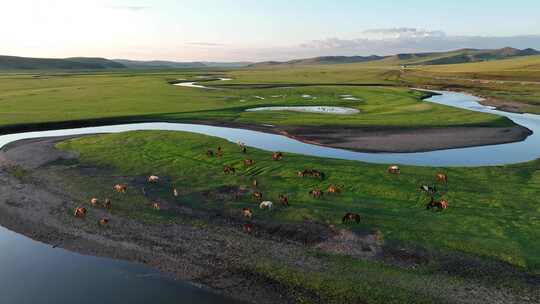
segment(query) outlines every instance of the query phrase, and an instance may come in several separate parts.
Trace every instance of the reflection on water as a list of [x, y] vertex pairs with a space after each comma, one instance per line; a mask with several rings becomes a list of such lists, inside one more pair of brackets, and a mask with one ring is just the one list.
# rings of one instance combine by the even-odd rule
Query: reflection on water
[[104, 258], [81, 255], [34, 241], [21, 235], [0, 227], [0, 303], [12, 304], [70, 304], [74, 303], [83, 304], [114, 304], [122, 303], [139, 304], [153, 303], [157, 304], [174, 303], [182, 304], [195, 303], [238, 303], [187, 283], [176, 281], [161, 275], [155, 271], [142, 265]]

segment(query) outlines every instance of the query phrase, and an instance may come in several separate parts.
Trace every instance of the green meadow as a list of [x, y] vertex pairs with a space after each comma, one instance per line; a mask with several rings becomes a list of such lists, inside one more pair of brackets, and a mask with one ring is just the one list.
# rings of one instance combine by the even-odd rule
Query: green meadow
[[[41, 125], [68, 121], [76, 124], [86, 121], [114, 123], [141, 121], [173, 121], [177, 122], [200, 121], [211, 121], [237, 123], [313, 126], [328, 125], [370, 127], [412, 127], [469, 126], [507, 126], [512, 124], [509, 120], [494, 116], [423, 102], [424, 93], [415, 92], [403, 87], [326, 85], [284, 88], [235, 88], [234, 83], [266, 83], [269, 77], [298, 85], [305, 80], [287, 69], [284, 73], [293, 75], [272, 75], [280, 71], [228, 71], [227, 74], [236, 80], [229, 82], [208, 82], [222, 86], [221, 90], [208, 90], [175, 86], [168, 83], [177, 79], [194, 79], [199, 72], [188, 73], [164, 72], [145, 72], [90, 74], [44, 74], [39, 77], [25, 74], [5, 75], [0, 76], [0, 129], [16, 126], [23, 128], [26, 124]], [[246, 109], [262, 106], [306, 106], [310, 105], [344, 106], [360, 110], [359, 114], [347, 116], [283, 112], [245, 112]], [[351, 70], [352, 74], [340, 73], [321, 74], [320, 80], [306, 72], [311, 81], [332, 84], [360, 84], [365, 83], [386, 84], [385, 80], [374, 82], [373, 75]], [[359, 100], [344, 100], [340, 95], [351, 95]], [[307, 94], [314, 98], [303, 98]]]
[[[536, 161], [519, 165], [475, 168], [451, 168], [403, 167], [401, 176], [386, 174], [386, 166], [349, 161], [327, 160], [297, 155], [287, 155], [283, 161], [272, 161], [270, 152], [250, 149], [247, 156], [243, 155], [237, 145], [220, 139], [188, 133], [152, 131], [94, 136], [71, 140], [57, 145], [63, 149], [81, 152], [81, 162], [86, 165], [112, 167], [123, 175], [140, 176], [155, 174], [165, 177], [185, 193], [177, 203], [196, 207], [207, 204], [214, 209], [217, 205], [198, 196], [204, 190], [237, 185], [250, 185], [252, 179], [257, 179], [266, 198], [276, 201], [279, 194], [290, 194], [291, 208], [277, 208], [275, 212], [255, 211], [255, 216], [277, 221], [301, 221], [306, 218], [340, 226], [343, 213], [356, 211], [364, 216], [361, 227], [379, 229], [387, 239], [430, 247], [450, 249], [496, 259], [536, 271], [540, 270], [539, 247], [534, 241], [540, 234], [538, 198], [531, 194], [540, 192], [540, 163]], [[429, 212], [425, 210], [427, 196], [419, 194], [419, 185], [434, 183], [435, 173], [443, 171], [449, 175], [450, 184], [439, 186], [443, 198], [450, 200], [450, 210], [443, 212]], [[308, 191], [315, 188], [327, 189], [330, 185], [343, 186], [343, 194], [327, 195], [320, 199], [311, 198]], [[312, 178], [299, 178], [296, 173], [306, 168], [313, 168], [323, 171], [328, 177], [322, 181]], [[238, 211], [243, 207], [256, 207], [247, 195], [241, 202], [226, 201], [218, 206]], [[209, 158], [205, 152], [218, 146], [222, 146], [225, 152], [223, 158]], [[237, 175], [229, 176], [222, 173], [223, 165], [233, 165], [237, 170]], [[253, 167], [244, 168], [242, 161], [247, 157], [256, 161]]]

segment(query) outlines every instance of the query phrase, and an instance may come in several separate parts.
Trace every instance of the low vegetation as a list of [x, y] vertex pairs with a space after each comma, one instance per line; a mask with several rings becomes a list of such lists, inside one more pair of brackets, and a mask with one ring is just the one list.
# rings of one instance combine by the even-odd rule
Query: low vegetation
[[[380, 230], [386, 239], [428, 248], [456, 251], [501, 261], [535, 272], [540, 270], [540, 260], [537, 254], [540, 248], [534, 240], [538, 238], [540, 211], [535, 193], [539, 191], [540, 161], [510, 166], [474, 168], [443, 168], [401, 167], [401, 175], [388, 174], [386, 166], [336, 160], [325, 160], [297, 155], [285, 155], [282, 161], [272, 161], [271, 153], [248, 148], [248, 156], [243, 154], [238, 146], [220, 139], [188, 133], [151, 131], [85, 137], [64, 142], [58, 145], [62, 149], [75, 150], [81, 153], [81, 164], [112, 168], [116, 176], [125, 176], [128, 183], [133, 178], [155, 174], [168, 180], [161, 192], [169, 198], [173, 185], [182, 193], [174, 203], [195, 208], [214, 208], [225, 209], [238, 214], [245, 207], [253, 208], [255, 217], [281, 222], [301, 222], [307, 219], [340, 227], [343, 215], [348, 212], [362, 214], [361, 224], [353, 229], [364, 230]], [[423, 184], [435, 184], [435, 174], [442, 171], [448, 174], [449, 183], [438, 185], [438, 197], [448, 200], [450, 208], [443, 212], [426, 211], [426, 205], [430, 200], [429, 196], [421, 193], [419, 187]], [[255, 178], [258, 182], [258, 189], [264, 194], [264, 199], [274, 201], [278, 207], [271, 211], [260, 210], [251, 197], [251, 184]], [[343, 189], [340, 194], [326, 194], [317, 200], [308, 194], [311, 189], [325, 190], [333, 184]], [[309, 167], [324, 172], [325, 179], [299, 177], [297, 172]], [[233, 199], [228, 189], [242, 186], [250, 190], [239, 200]], [[278, 206], [278, 194], [288, 194], [291, 206], [287, 208]], [[224, 149], [222, 157], [208, 157], [206, 151], [220, 146]], [[228, 176], [222, 172], [225, 165], [235, 167], [236, 173]], [[244, 167], [243, 160], [249, 157], [254, 160], [254, 166]], [[110, 186], [97, 191], [110, 191]]]

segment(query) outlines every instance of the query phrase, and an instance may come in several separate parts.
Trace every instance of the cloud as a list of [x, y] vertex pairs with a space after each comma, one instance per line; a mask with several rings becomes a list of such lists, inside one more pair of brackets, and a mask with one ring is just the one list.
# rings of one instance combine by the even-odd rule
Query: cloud
[[205, 47], [209, 47], [224, 46], [224, 44], [208, 42], [186, 42], [185, 45], [196, 46]]
[[434, 37], [439, 38], [446, 37], [446, 33], [442, 31], [431, 31], [422, 29], [410, 28], [403, 27], [401, 28], [379, 29], [372, 29], [364, 31], [363, 34], [367, 39], [407, 39], [430, 38]]
[[373, 29], [364, 31], [358, 35], [358, 38], [351, 39], [329, 38], [321, 40], [315, 40], [300, 44], [300, 49], [309, 50], [313, 53], [324, 54], [346, 55], [361, 54], [359, 55], [377, 54], [384, 55], [411, 52], [419, 52], [442, 51], [464, 48], [478, 48], [480, 49], [509, 47], [522, 48], [540, 48], [540, 35], [534, 35], [510, 36], [506, 37], [502, 36], [498, 37], [490, 36], [456, 36], [448, 35], [442, 31], [436, 31], [412, 28], [392, 28], [388, 29]]
[[135, 5], [131, 6], [125, 5], [127, 6], [112, 6], [109, 8], [120, 10], [126, 10], [135, 12], [140, 11], [147, 10], [151, 8], [152, 7], [146, 6], [137, 6]]

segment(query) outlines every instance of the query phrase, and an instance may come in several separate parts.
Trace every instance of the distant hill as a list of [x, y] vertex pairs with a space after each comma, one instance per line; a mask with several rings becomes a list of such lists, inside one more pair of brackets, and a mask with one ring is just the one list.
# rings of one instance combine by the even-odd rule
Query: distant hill
[[136, 69], [157, 69], [180, 68], [204, 68], [217, 67], [230, 68], [241, 67], [246, 66], [250, 64], [249, 62], [186, 62], [164, 61], [157, 60], [151, 61], [125, 60], [127, 59], [115, 59], [114, 61], [124, 65], [129, 68]]
[[353, 63], [366, 62], [380, 60], [387, 57], [381, 56], [371, 55], [373, 56], [324, 56], [312, 58], [292, 60], [283, 62], [271, 61], [261, 62], [249, 65], [249, 67], [263, 67], [267, 66], [290, 65], [300, 65], [335, 64], [340, 64]]
[[61, 59], [39, 58], [34, 58], [10, 56], [0, 56], [0, 70], [46, 70], [50, 69], [69, 70], [88, 70], [101, 69], [124, 68], [126, 67], [120, 63], [102, 58], [90, 58], [82, 57]]
[[276, 61], [271, 61], [261, 62], [249, 65], [249, 67], [264, 67], [281, 66], [304, 65], [319, 65], [340, 64], [370, 62], [387, 64], [418, 65], [433, 65], [454, 64], [476, 62], [505, 59], [525, 56], [540, 55], [540, 51], [530, 48], [522, 50], [507, 47], [507, 48], [489, 50], [471, 49], [466, 49], [444, 52], [412, 53], [399, 54], [391, 56], [379, 56], [375, 55], [369, 56], [327, 56], [286, 61], [282, 62]]
[[385, 61], [403, 64], [418, 65], [436, 65], [453, 64], [477, 62], [505, 59], [516, 57], [530, 56], [535, 55], [540, 55], [540, 51], [530, 48], [522, 50], [507, 47], [507, 48], [489, 50], [469, 49], [463, 49], [454, 51], [446, 52], [418, 53], [400, 54], [386, 58]]

